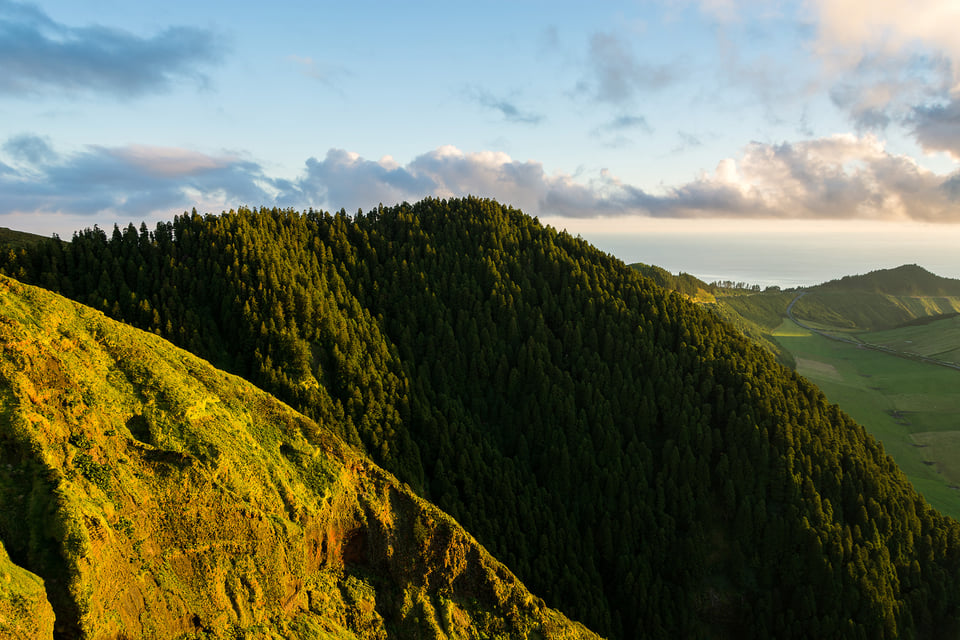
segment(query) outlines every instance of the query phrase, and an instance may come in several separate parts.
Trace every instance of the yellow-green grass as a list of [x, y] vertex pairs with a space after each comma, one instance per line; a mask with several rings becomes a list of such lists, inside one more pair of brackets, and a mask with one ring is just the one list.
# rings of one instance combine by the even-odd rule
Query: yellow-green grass
[[885, 331], [862, 334], [862, 339], [871, 343], [892, 348], [899, 351], [916, 354], [950, 362], [960, 363], [960, 315], [921, 324], [916, 324]]
[[900, 296], [858, 291], [825, 291], [813, 290], [797, 301], [792, 312], [802, 322], [835, 329], [866, 330], [883, 330], [898, 326], [916, 319], [960, 312], [960, 298], [945, 296]]
[[[241, 379], [225, 373], [160, 339], [41, 289], [0, 278], [0, 639], [51, 637], [55, 611], [61, 637], [108, 638], [384, 638], [389, 625], [397, 637], [438, 637], [441, 624], [451, 637], [527, 637], [538, 631], [545, 637], [596, 637], [545, 608], [450, 517], [420, 498], [339, 439], [333, 431], [306, 418]], [[49, 634], [33, 622], [49, 612]]]
[[828, 339], [806, 331], [786, 319], [774, 333], [774, 337], [796, 358], [798, 372], [819, 386], [830, 401], [836, 403], [882, 443], [917, 489], [939, 510], [955, 518], [960, 518], [960, 488], [960, 457], [960, 437], [954, 435], [960, 428], [960, 371], [906, 359]]

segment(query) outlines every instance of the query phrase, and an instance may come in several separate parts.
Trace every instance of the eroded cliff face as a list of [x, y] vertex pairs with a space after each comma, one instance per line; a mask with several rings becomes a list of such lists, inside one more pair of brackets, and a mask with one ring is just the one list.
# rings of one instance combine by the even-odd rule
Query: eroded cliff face
[[[37, 609], [56, 612], [55, 632], [42, 620], [26, 637], [91, 638], [259, 637], [468, 638], [479, 634], [556, 638], [594, 637], [589, 631], [549, 609], [448, 516], [421, 499], [326, 430], [262, 392], [153, 336], [114, 322], [97, 312], [38, 289], [0, 278], [0, 537], [16, 570], [41, 577], [30, 584]], [[27, 614], [9, 614], [12, 597], [0, 597], [0, 627], [25, 623]]]

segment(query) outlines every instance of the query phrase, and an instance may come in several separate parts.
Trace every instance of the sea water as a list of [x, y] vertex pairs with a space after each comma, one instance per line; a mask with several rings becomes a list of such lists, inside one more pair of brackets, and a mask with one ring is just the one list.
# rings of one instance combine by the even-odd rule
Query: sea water
[[947, 226], [934, 233], [927, 229], [901, 229], [896, 232], [850, 232], [836, 233], [804, 232], [695, 232], [633, 232], [617, 233], [584, 231], [580, 235], [595, 246], [627, 263], [641, 262], [659, 266], [673, 273], [686, 272], [706, 282], [730, 281], [765, 287], [775, 285], [784, 288], [810, 286], [848, 275], [857, 275], [907, 264], [917, 264], [940, 276], [960, 279], [960, 229]]

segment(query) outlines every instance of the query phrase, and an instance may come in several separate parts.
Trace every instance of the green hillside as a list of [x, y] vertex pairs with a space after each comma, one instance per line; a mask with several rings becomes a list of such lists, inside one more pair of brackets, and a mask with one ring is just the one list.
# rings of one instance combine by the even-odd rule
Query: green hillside
[[863, 275], [848, 276], [813, 287], [814, 291], [856, 291], [897, 296], [950, 297], [960, 297], [960, 280], [940, 277], [917, 265], [904, 265], [896, 268], [876, 270]]
[[634, 263], [629, 266], [646, 277], [652, 280], [660, 287], [677, 292], [689, 299], [696, 302], [715, 302], [714, 287], [687, 273], [680, 273], [675, 275], [660, 267], [641, 263]]
[[920, 319], [891, 330], [869, 333], [869, 339], [871, 343], [903, 352], [954, 363], [960, 365], [960, 315], [948, 315]]
[[17, 250], [23, 248], [27, 248], [41, 242], [47, 242], [49, 238], [35, 234], [14, 230], [4, 227], [0, 227], [0, 251], [8, 252], [10, 250]]
[[960, 613], [960, 525], [938, 514], [916, 493], [879, 444], [813, 387], [708, 310], [675, 296], [590, 245], [493, 201], [472, 199], [425, 201], [350, 215], [282, 210], [238, 211], [215, 216], [183, 215], [154, 229], [88, 230], [66, 245], [52, 242], [5, 259], [6, 272], [53, 289], [164, 336], [263, 387], [349, 440], [450, 513], [550, 605], [610, 637], [932, 637], [955, 634]]
[[797, 318], [827, 328], [845, 331], [875, 331], [889, 329], [920, 320], [960, 313], [960, 281], [937, 276], [916, 265], [905, 265], [895, 269], [879, 270], [864, 275], [850, 276], [814, 287], [795, 305], [793, 312]]
[[[0, 506], [0, 536], [11, 558], [0, 547], [0, 632], [11, 638], [191, 638], [592, 638], [592, 633], [546, 608], [447, 515], [425, 502], [327, 430], [250, 385], [153, 336], [109, 320], [100, 313], [38, 289], [0, 277]], [[54, 632], [50, 603], [57, 617]]]
[[[829, 329], [847, 332], [879, 331], [960, 313], [960, 281], [937, 276], [916, 265], [907, 265], [894, 269], [880, 270], [864, 275], [846, 277], [803, 290], [804, 294], [793, 308], [794, 315], [802, 321]], [[750, 323], [758, 325], [767, 334], [777, 328], [787, 315], [787, 308], [799, 292], [774, 290], [761, 292], [735, 292], [718, 298], [718, 305], [726, 308]]]

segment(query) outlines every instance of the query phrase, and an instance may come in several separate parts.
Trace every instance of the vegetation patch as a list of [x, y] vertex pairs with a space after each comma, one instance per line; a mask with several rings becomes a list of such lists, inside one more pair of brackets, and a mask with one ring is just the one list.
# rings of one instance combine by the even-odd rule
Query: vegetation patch
[[952, 489], [960, 489], [960, 430], [953, 431], [941, 431], [917, 433], [911, 434], [911, 438], [918, 446], [923, 447], [924, 460], [935, 464], [937, 470], [946, 480]]
[[798, 372], [808, 377], [827, 377], [837, 380], [841, 379], [841, 375], [835, 366], [829, 363], [816, 360], [798, 357], [796, 360]]

